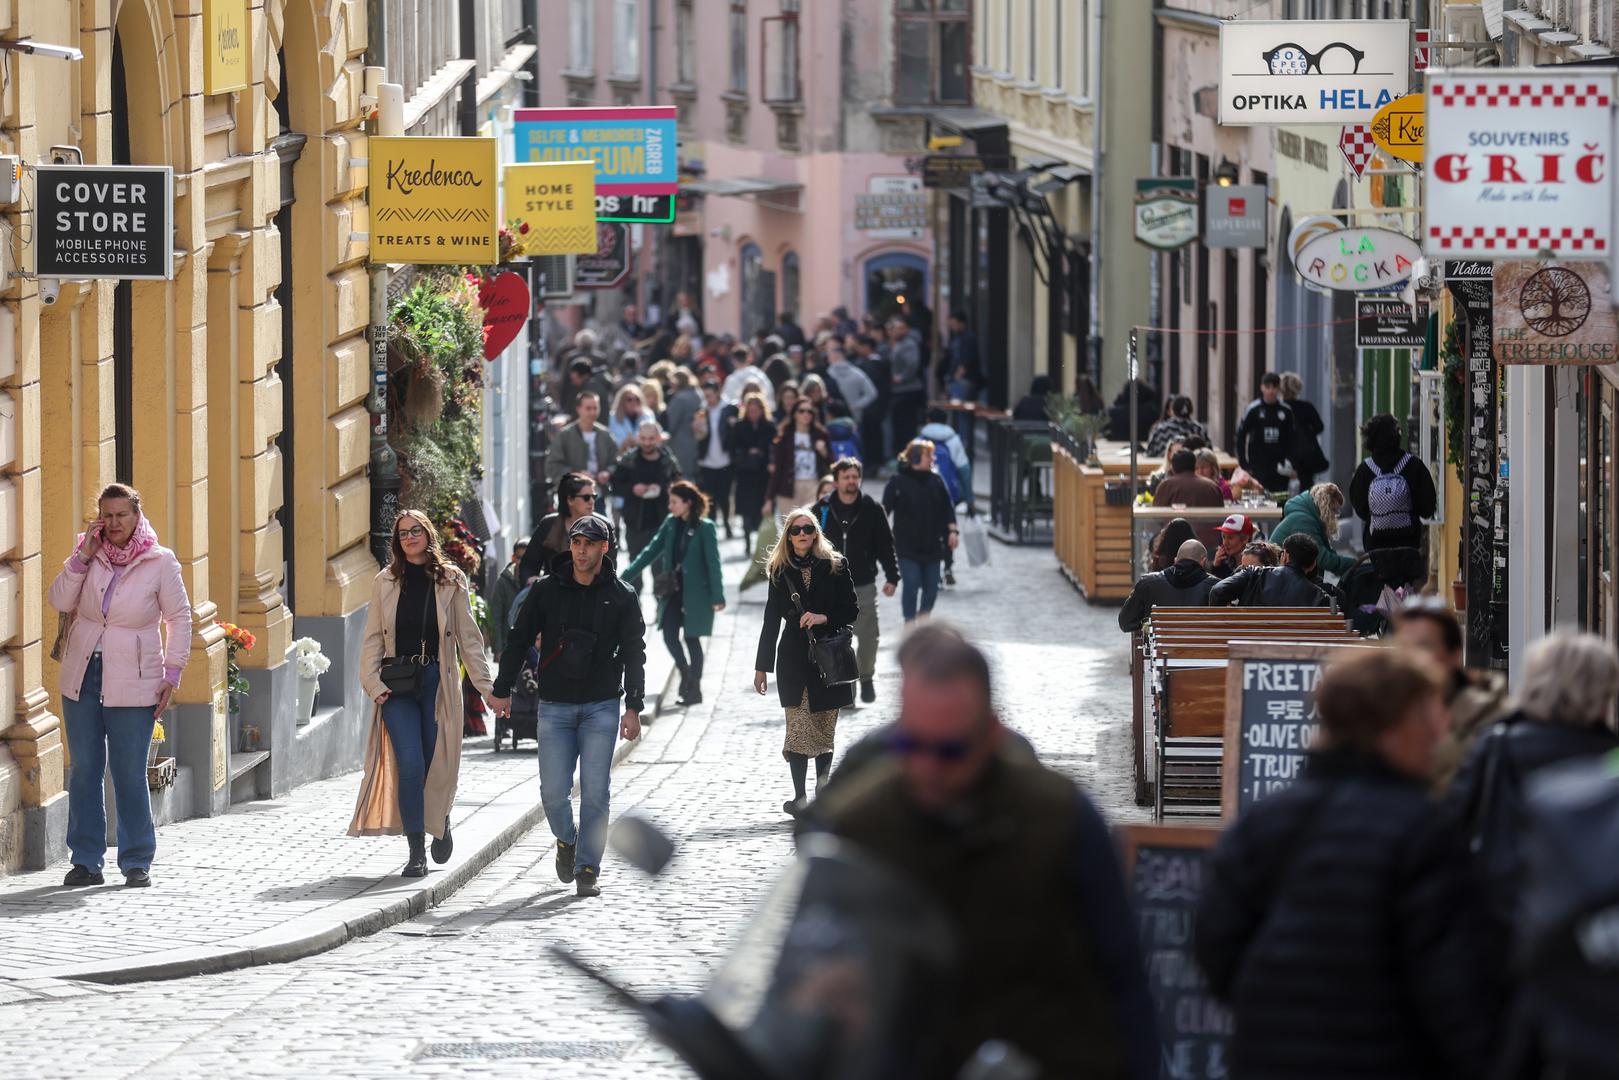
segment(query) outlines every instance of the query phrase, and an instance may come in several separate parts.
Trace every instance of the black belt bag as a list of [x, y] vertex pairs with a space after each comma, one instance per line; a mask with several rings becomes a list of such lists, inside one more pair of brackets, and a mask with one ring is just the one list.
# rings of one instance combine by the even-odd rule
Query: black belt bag
[[[820, 676], [824, 686], [828, 688], [855, 683], [858, 679], [859, 673], [852, 632], [847, 629], [837, 631], [824, 637], [816, 638], [812, 628], [805, 627], [805, 632], [808, 639], [808, 648], [810, 661]], [[805, 613], [799, 594], [793, 590], [792, 598], [801, 615]]]
[[381, 660], [379, 678], [391, 694], [410, 696], [420, 693], [424, 672], [433, 660], [427, 653], [425, 633], [427, 626], [428, 605], [432, 602], [434, 588], [431, 583], [423, 606], [422, 624], [424, 635], [421, 640], [420, 653], [410, 657], [386, 657]]

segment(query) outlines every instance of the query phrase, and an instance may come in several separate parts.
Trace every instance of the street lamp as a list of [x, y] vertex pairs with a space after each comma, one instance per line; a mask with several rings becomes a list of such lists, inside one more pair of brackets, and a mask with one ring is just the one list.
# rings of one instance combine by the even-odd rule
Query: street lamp
[[1214, 172], [1214, 179], [1218, 186], [1227, 187], [1234, 185], [1238, 179], [1238, 168], [1226, 158], [1222, 158], [1221, 162]]
[[83, 59], [83, 52], [75, 47], [57, 45], [25, 39], [19, 40], [0, 40], [0, 50], [21, 52], [22, 53], [78, 62]]

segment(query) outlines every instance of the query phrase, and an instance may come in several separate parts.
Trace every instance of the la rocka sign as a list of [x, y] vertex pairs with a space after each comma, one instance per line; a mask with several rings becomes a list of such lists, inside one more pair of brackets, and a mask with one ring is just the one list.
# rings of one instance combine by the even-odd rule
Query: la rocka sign
[[1379, 228], [1344, 228], [1332, 217], [1306, 218], [1295, 227], [1289, 241], [1295, 269], [1306, 282], [1320, 289], [1363, 292], [1392, 288], [1407, 280], [1421, 251], [1417, 242], [1397, 232]]

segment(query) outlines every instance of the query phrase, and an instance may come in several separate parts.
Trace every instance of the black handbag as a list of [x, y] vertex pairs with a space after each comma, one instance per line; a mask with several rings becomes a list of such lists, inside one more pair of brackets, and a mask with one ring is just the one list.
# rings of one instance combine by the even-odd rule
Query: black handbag
[[[823, 685], [828, 688], [852, 684], [859, 679], [858, 665], [851, 630], [843, 629], [823, 637], [816, 638], [812, 628], [806, 626], [805, 633], [807, 638], [810, 661], [821, 677]], [[805, 613], [799, 594], [796, 590], [791, 590], [791, 596], [801, 615]]]
[[[430, 661], [426, 648], [425, 634], [421, 641], [421, 651], [413, 657], [384, 657], [381, 662], [379, 677], [390, 693], [408, 696], [420, 693], [423, 674]], [[427, 620], [428, 606], [432, 602], [434, 589], [431, 582], [423, 608], [422, 624], [425, 632]]]

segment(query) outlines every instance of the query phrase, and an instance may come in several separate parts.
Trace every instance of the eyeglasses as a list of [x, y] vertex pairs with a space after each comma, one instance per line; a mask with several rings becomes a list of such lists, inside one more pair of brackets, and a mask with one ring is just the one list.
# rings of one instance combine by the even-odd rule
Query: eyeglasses
[[808, 415], [812, 416], [816, 414], [814, 408], [800, 408], [795, 410], [797, 415]]
[[580, 493], [570, 497], [574, 499], [591, 502], [595, 502], [598, 497], [596, 493]]
[[787, 531], [790, 536], [809, 535], [813, 535], [817, 530], [814, 525], [806, 524], [790, 526]]
[[950, 739], [926, 740], [902, 733], [895, 733], [888, 738], [888, 747], [891, 752], [903, 756], [912, 756], [920, 754], [927, 754], [944, 763], [955, 763], [965, 758], [972, 748], [972, 744], [966, 739]]
[[1312, 54], [1297, 43], [1284, 43], [1262, 54], [1271, 75], [1304, 75], [1313, 70], [1316, 74], [1329, 75], [1357, 74], [1365, 53], [1343, 42], [1334, 42]]
[[399, 530], [398, 535], [400, 539], [415, 539], [420, 538], [426, 535], [426, 529], [420, 525]]

